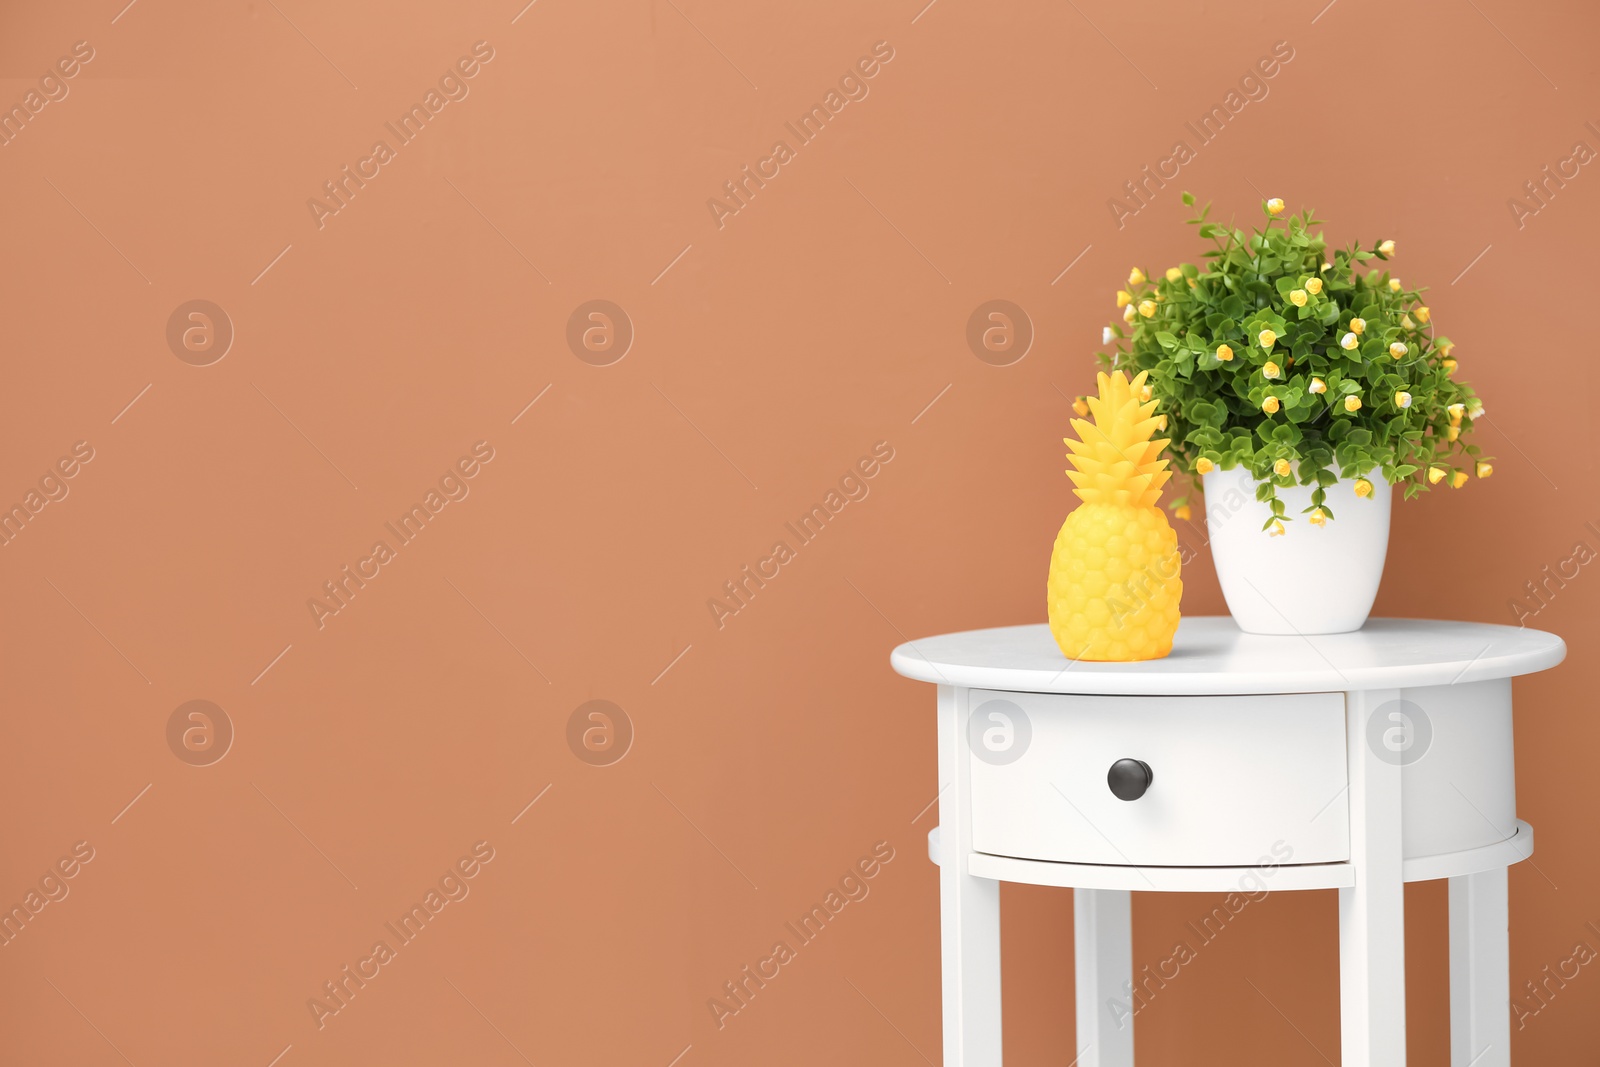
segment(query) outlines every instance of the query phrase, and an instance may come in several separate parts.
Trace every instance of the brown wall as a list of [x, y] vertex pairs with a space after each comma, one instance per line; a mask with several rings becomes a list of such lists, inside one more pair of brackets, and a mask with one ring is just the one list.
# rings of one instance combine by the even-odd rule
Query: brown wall
[[[17, 902], [80, 841], [94, 856], [0, 952], [6, 1063], [521, 1063], [697, 1064], [909, 1064], [939, 1059], [937, 892], [922, 840], [937, 819], [932, 690], [892, 675], [886, 653], [907, 635], [1040, 620], [1048, 545], [1070, 502], [1059, 440], [1128, 266], [1162, 267], [1194, 247], [1177, 194], [1185, 187], [1248, 219], [1263, 194], [1318, 207], [1336, 239], [1395, 237], [1402, 277], [1434, 284], [1434, 313], [1486, 403], [1496, 478], [1399, 509], [1379, 613], [1514, 622], [1511, 600], [1596, 533], [1592, 300], [1599, 179], [1587, 166], [1520, 226], [1506, 202], [1581, 141], [1600, 149], [1590, 5], [1251, 4], [809, 3], [782, 8], [708, 0], [591, 4], [557, 0], [391, 5], [100, 0], [11, 6], [0, 20], [0, 102], [18, 101], [79, 40], [94, 56], [0, 153], [4, 216], [0, 503], [18, 502], [80, 440], [94, 454], [0, 554], [5, 706], [0, 901]], [[1512, 870], [1514, 987], [1600, 939], [1593, 796], [1596, 578], [1582, 570], [1531, 621], [1568, 639], [1571, 662], [1517, 684], [1520, 814], [1538, 828], [1538, 856]], [[1252, 907], [1139, 1016], [1141, 1064], [1337, 1060], [1336, 917], [1331, 894], [1283, 894]], [[1063, 890], [1005, 890], [1008, 1063], [1063, 1063], [1071, 1041], [1070, 899]], [[720, 1030], [706, 1003], [879, 842], [894, 850], [859, 900]], [[829, 528], [719, 628], [706, 604], [879, 443], [893, 454]], [[706, 203], [878, 43], [893, 54], [821, 135], [720, 226]], [[1408, 891], [1413, 1063], [1447, 1063], [1444, 886]], [[320, 1030], [307, 1003], [372, 943], [479, 841], [494, 858]], [[1150, 204], [1118, 224], [1106, 204], [1279, 43], [1294, 56]], [[338, 212], [317, 220], [306, 201], [351, 165], [478, 40], [494, 58]], [[1577, 1063], [1600, 1036], [1600, 975], [1584, 969], [1514, 1036], [1520, 1063]], [[1037, 338], [1014, 366], [981, 363], [963, 336], [972, 310], [997, 297], [1025, 308]], [[595, 298], [623, 307], [636, 335], [620, 363], [592, 367], [568, 350], [568, 317]], [[586, 765], [566, 740], [573, 710], [595, 698], [621, 706], [637, 736], [620, 763]], [[223, 308], [236, 335], [221, 361], [191, 366], [168, 347], [168, 318], [194, 298]], [[1135, 961], [1153, 964], [1215, 900], [1201, 895], [1139, 898]], [[412, 544], [385, 529], [481, 440], [493, 455]], [[306, 603], [384, 538], [397, 555], [319, 627]], [[213, 701], [235, 733], [223, 760], [201, 734], [169, 743], [169, 721], [188, 700]], [[1189, 614], [1224, 609], [1205, 554], [1185, 575]]]

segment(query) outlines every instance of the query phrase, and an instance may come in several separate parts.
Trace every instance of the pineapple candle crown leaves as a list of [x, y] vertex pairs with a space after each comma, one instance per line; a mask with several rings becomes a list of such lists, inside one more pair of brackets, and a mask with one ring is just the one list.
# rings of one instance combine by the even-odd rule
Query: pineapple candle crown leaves
[[1159, 456], [1170, 440], [1151, 438], [1163, 426], [1163, 417], [1155, 414], [1158, 402], [1153, 399], [1145, 400], [1147, 372], [1141, 372], [1131, 381], [1119, 370], [1109, 375], [1101, 371], [1097, 376], [1099, 395], [1085, 398], [1092, 419], [1074, 418], [1070, 422], [1079, 439], [1065, 438], [1073, 469], [1066, 472], [1075, 486], [1074, 492], [1084, 503], [1106, 503], [1137, 507], [1154, 507], [1160, 499], [1162, 488], [1171, 477], [1167, 460]]

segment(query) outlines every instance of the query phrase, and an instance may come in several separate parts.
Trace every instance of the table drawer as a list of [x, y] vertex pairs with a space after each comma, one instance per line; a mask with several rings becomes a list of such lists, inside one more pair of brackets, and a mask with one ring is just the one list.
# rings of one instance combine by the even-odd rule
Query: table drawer
[[[1349, 860], [1344, 694], [1180, 697], [1107, 697], [970, 690], [969, 746], [973, 848], [979, 852], [1050, 861], [1153, 866], [1219, 866], [1332, 862]], [[1110, 767], [1124, 758], [1143, 762], [1150, 769], [1150, 785], [1136, 800], [1119, 800], [1107, 783]]]

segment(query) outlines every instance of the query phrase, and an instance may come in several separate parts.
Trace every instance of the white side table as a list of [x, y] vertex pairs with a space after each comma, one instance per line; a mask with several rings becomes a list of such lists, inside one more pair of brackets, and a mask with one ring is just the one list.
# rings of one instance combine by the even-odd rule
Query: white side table
[[1043, 624], [973, 631], [909, 642], [894, 649], [890, 663], [902, 676], [937, 684], [941, 825], [929, 834], [930, 856], [940, 865], [945, 1065], [997, 1067], [1001, 1064], [1000, 881], [1074, 888], [1079, 1067], [1132, 1067], [1130, 891], [1239, 891], [1338, 888], [1342, 1047], [1344, 1065], [1399, 1067], [1405, 1063], [1403, 881], [1449, 878], [1451, 1067], [1506, 1067], [1510, 1063], [1507, 866], [1532, 855], [1533, 829], [1515, 817], [1511, 677], [1553, 667], [1566, 655], [1561, 639], [1539, 631], [1471, 623], [1374, 619], [1356, 633], [1306, 637], [1242, 635], [1228, 617], [1184, 618], [1168, 658], [1125, 665], [1066, 661]]

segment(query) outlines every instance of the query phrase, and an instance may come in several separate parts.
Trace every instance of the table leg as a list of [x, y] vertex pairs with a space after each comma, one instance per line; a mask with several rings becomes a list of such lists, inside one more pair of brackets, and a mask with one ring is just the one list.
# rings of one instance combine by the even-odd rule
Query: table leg
[[1133, 1000], [1129, 992], [1132, 976], [1131, 929], [1131, 894], [1127, 891], [1079, 889], [1074, 890], [1076, 1021], [1077, 1067], [1132, 1067], [1134, 1039]]
[[1451, 1067], [1510, 1067], [1508, 895], [1507, 868], [1497, 868], [1485, 872], [1449, 878], [1449, 915]]
[[1001, 1067], [1000, 882], [969, 876], [966, 860], [971, 852], [970, 769], [966, 740], [970, 707], [969, 691], [948, 686], [939, 686], [939, 734], [941, 859], [940, 876], [944, 1067]]
[[1404, 1067], [1406, 1056], [1404, 960], [1404, 914], [1401, 805], [1401, 765], [1393, 750], [1370, 742], [1369, 721], [1382, 707], [1398, 705], [1398, 690], [1347, 693], [1347, 728], [1351, 861], [1356, 869], [1356, 885], [1339, 889], [1342, 1063], [1346, 1067]]

